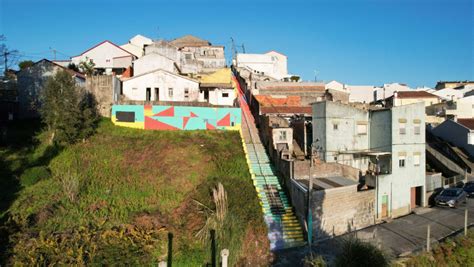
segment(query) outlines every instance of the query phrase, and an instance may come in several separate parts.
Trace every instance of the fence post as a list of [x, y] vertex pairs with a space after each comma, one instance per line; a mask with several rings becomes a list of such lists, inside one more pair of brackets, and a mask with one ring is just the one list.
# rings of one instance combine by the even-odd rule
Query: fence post
[[210, 232], [211, 238], [211, 265], [212, 267], [216, 267], [216, 250], [215, 235], [215, 231], [213, 228]]
[[429, 252], [430, 250], [430, 226], [428, 223], [427, 230], [427, 236], [426, 251]]
[[228, 261], [229, 251], [228, 249], [224, 249], [221, 251], [222, 267], [228, 267]]
[[467, 236], [468, 224], [468, 210], [466, 206], [465, 210], [465, 214], [464, 227], [464, 235]]
[[168, 234], [168, 254], [167, 263], [167, 267], [171, 267], [172, 265], [172, 249], [173, 235], [170, 231]]

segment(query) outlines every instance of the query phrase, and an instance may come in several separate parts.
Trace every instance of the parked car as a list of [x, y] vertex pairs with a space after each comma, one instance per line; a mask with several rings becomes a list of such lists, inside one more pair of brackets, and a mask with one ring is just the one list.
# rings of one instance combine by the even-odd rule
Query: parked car
[[469, 197], [474, 197], [474, 182], [470, 181], [471, 182], [467, 182], [464, 186], [463, 189], [466, 193], [468, 198]]
[[454, 208], [457, 206], [461, 203], [466, 203], [466, 197], [467, 195], [465, 191], [461, 188], [445, 188], [447, 189], [443, 189], [441, 193], [435, 198], [435, 202], [437, 206], [449, 206], [450, 208]]

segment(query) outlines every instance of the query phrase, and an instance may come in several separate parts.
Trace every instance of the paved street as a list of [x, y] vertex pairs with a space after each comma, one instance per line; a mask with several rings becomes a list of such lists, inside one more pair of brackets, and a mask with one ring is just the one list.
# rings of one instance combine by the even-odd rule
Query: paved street
[[[374, 243], [387, 253], [394, 256], [401, 256], [424, 249], [426, 245], [427, 225], [431, 226], [431, 238], [433, 243], [463, 229], [464, 223], [464, 209], [468, 208], [468, 224], [474, 224], [474, 199], [468, 199], [466, 206], [462, 206], [456, 209], [438, 207], [418, 209], [416, 214], [411, 214], [394, 220], [389, 222], [373, 226], [357, 231], [356, 236], [363, 240]], [[279, 252], [273, 266], [288, 266], [289, 263], [293, 266], [302, 266], [302, 259], [307, 253], [307, 247]], [[320, 242], [313, 246], [313, 250], [317, 255], [321, 255], [328, 260], [332, 260], [339, 247], [339, 241], [346, 236], [341, 236], [334, 239]]]
[[441, 239], [463, 228], [464, 224], [465, 208], [468, 208], [468, 224], [474, 223], [474, 199], [468, 199], [466, 206], [462, 206], [456, 209], [445, 208], [441, 207], [425, 208], [407, 216], [396, 219], [390, 222], [374, 226], [358, 231], [357, 236], [361, 239], [373, 242], [381, 247], [382, 249], [391, 254], [397, 256], [423, 249], [426, 245], [427, 233], [427, 226], [430, 225], [431, 229], [431, 235], [432, 242], [436, 242]]

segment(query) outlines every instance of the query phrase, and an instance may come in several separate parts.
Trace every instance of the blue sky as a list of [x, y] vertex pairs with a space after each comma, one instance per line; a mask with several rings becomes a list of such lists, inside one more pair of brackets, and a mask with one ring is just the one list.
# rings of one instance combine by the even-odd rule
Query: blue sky
[[40, 1], [0, 0], [0, 34], [7, 36], [7, 45], [20, 51], [25, 59], [37, 60], [44, 57], [52, 58], [50, 47], [58, 50], [58, 58], [75, 55], [106, 39], [121, 45], [137, 33], [153, 38], [172, 39], [189, 33], [209, 40], [215, 44], [225, 45], [227, 55], [230, 59], [230, 38], [233, 37], [237, 44], [244, 44], [247, 53], [256, 53], [276, 50], [287, 55], [289, 72], [301, 75], [304, 80], [313, 80], [317, 70], [317, 79], [326, 81], [335, 80], [350, 84], [365, 84], [378, 85], [391, 82], [403, 82], [413, 86], [433, 86], [439, 80], [474, 80], [474, 6], [471, 0], [397, 0], [253, 1], [92, 1], [44, 0]]

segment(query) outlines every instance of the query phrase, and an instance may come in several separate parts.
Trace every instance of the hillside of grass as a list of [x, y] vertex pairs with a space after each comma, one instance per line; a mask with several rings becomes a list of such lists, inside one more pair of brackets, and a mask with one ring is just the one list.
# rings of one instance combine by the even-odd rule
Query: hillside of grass
[[474, 266], [474, 231], [469, 229], [467, 236], [461, 234], [456, 237], [450, 238], [434, 246], [430, 252], [425, 252], [414, 255], [403, 261], [404, 266], [421, 266], [425, 267], [438, 266]]
[[[96, 134], [85, 142], [61, 148], [48, 146], [45, 141], [47, 136], [37, 129], [38, 125], [13, 125], [9, 131], [8, 147], [0, 147], [0, 164], [2, 203], [0, 207], [2, 260], [4, 264], [15, 263], [29, 265], [65, 264], [84, 265], [98, 264], [115, 265], [154, 265], [167, 257], [167, 237], [170, 232], [174, 234], [173, 253], [173, 266], [201, 266], [210, 261], [210, 243], [206, 235], [197, 235], [216, 227], [218, 249], [229, 248], [231, 265], [266, 265], [268, 261], [268, 244], [265, 225], [256, 194], [249, 175], [238, 132], [210, 131], [147, 131], [117, 127], [105, 120], [100, 123]], [[227, 195], [228, 210], [224, 220], [211, 228], [205, 221], [216, 212], [211, 190], [222, 183]]]

